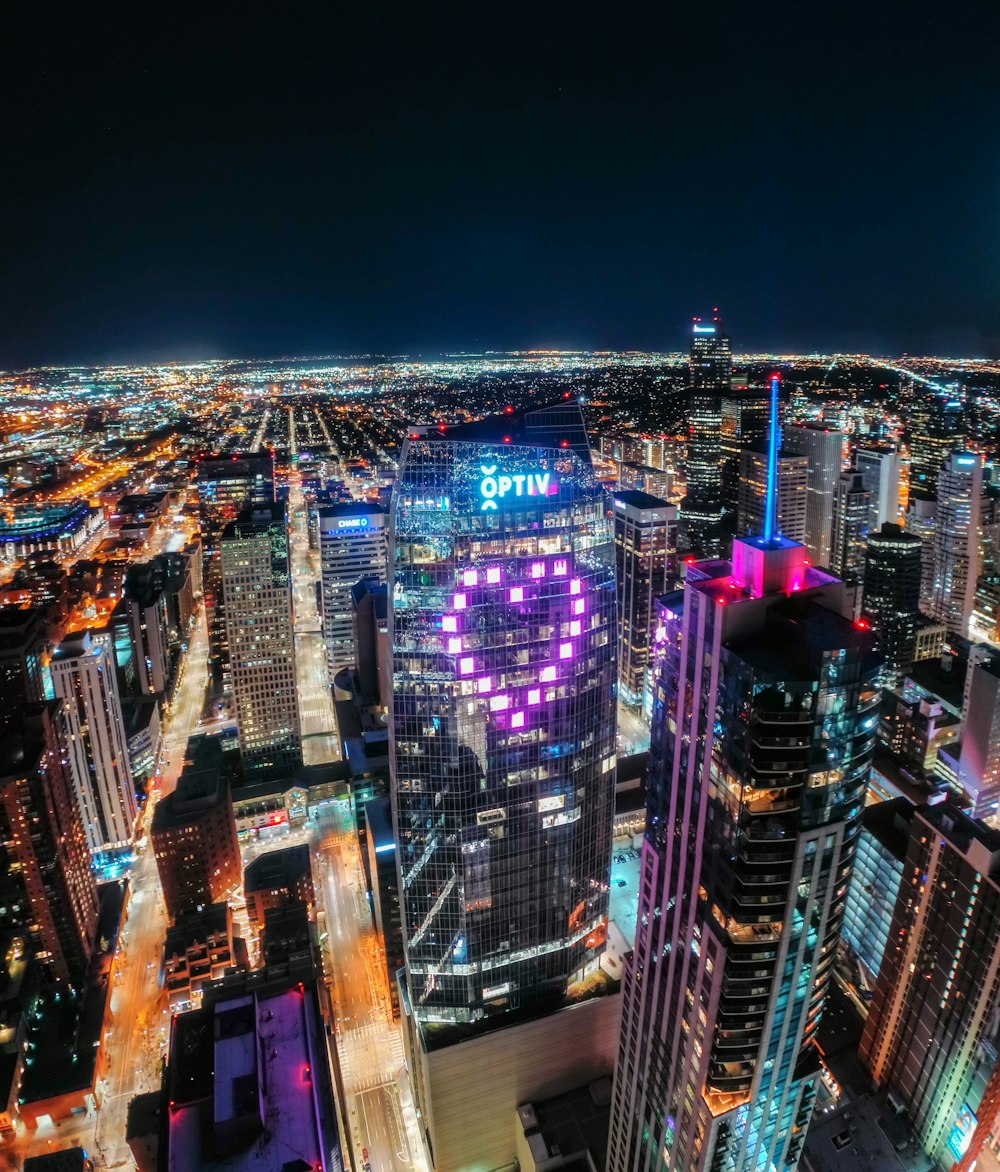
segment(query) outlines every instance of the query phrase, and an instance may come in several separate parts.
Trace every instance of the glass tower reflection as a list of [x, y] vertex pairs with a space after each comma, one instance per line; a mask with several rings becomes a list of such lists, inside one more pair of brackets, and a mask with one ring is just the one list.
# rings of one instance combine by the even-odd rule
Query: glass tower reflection
[[392, 795], [400, 862], [401, 899], [409, 991], [415, 1016], [424, 1023], [471, 1023], [561, 996], [596, 966], [606, 942], [615, 756], [616, 610], [611, 502], [592, 472], [580, 408], [574, 401], [549, 407], [407, 439], [392, 507], [393, 657]]

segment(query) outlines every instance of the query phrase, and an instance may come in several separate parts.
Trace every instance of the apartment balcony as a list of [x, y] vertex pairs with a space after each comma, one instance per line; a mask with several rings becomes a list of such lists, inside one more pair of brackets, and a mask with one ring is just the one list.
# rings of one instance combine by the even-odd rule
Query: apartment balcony
[[786, 843], [764, 846], [751, 846], [746, 840], [741, 846], [737, 857], [741, 863], [753, 866], [773, 866], [786, 863], [790, 866], [794, 859], [796, 844], [795, 840], [790, 838]]
[[754, 1073], [754, 1063], [741, 1062], [743, 1063], [712, 1063], [709, 1073], [708, 1082], [710, 1090], [730, 1094], [742, 1091], [748, 1091], [752, 1085]]
[[814, 723], [814, 718], [811, 712], [807, 710], [792, 710], [784, 708], [768, 709], [759, 704], [753, 711], [753, 720], [755, 724], [788, 726], [795, 725], [807, 726], [811, 728]]
[[746, 944], [751, 945], [776, 943], [780, 940], [783, 924], [774, 922], [751, 924], [745, 924], [731, 918], [727, 921], [726, 929], [730, 939], [736, 945]]
[[716, 1033], [713, 1045], [713, 1057], [718, 1064], [752, 1062], [757, 1059], [759, 1052], [759, 1030], [756, 1038], [724, 1036], [722, 1032]]
[[719, 1004], [719, 1026], [730, 1027], [735, 1023], [749, 1019], [754, 1020], [762, 1020], [767, 1010], [769, 995], [765, 994], [754, 999], [734, 998], [723, 998]]
[[858, 714], [864, 714], [872, 711], [880, 707], [882, 700], [881, 692], [875, 691], [865, 691], [860, 694], [857, 709]]
[[800, 790], [790, 793], [787, 788], [783, 789], [774, 788], [763, 792], [744, 802], [742, 807], [754, 815], [789, 813], [799, 809], [801, 805]]
[[798, 802], [788, 810], [779, 812], [772, 810], [763, 812], [761, 817], [751, 817], [745, 824], [741, 825], [741, 834], [748, 843], [764, 843], [768, 844], [787, 840], [794, 851], [797, 828], [787, 815], [798, 809]]

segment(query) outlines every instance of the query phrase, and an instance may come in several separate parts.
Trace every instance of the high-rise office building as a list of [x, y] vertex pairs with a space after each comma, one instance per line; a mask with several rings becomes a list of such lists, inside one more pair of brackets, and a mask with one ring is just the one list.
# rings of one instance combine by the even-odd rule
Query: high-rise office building
[[954, 450], [962, 448], [966, 442], [967, 430], [962, 404], [930, 390], [926, 385], [914, 381], [911, 385], [911, 400], [906, 409], [906, 428], [910, 453], [910, 488], [932, 494], [937, 491], [938, 479], [942, 464]]
[[763, 390], [749, 388], [743, 380], [740, 386], [732, 386], [721, 402], [721, 458], [720, 471], [723, 508], [731, 513], [738, 509], [740, 495], [742, 453], [747, 449], [765, 447], [768, 433], [769, 397]]
[[866, 489], [863, 474], [853, 469], [842, 473], [838, 478], [835, 490], [831, 535], [831, 550], [830, 565], [836, 574], [846, 581], [855, 583], [861, 580], [863, 570], [870, 511], [870, 492]]
[[902, 463], [900, 454], [896, 450], [860, 449], [855, 454], [854, 466], [862, 475], [865, 489], [870, 493], [868, 528], [869, 533], [877, 533], [885, 523], [897, 524], [899, 520], [900, 500], [900, 484], [902, 473]]
[[221, 541], [222, 584], [227, 630], [228, 651], [241, 755], [246, 779], [289, 777], [303, 763], [298, 706], [288, 526], [284, 503], [249, 506], [224, 530]]
[[636, 947], [626, 966], [621, 1042], [615, 1081], [608, 1168], [623, 1171], [794, 1168], [812, 1112], [819, 1058], [814, 1039], [832, 972], [875, 737], [879, 701], [869, 635], [843, 617], [844, 585], [828, 572], [809, 566], [804, 547], [777, 535], [773, 495], [762, 537], [735, 539], [731, 559], [689, 565], [685, 590], [661, 599], [646, 834], [642, 855]]
[[632, 707], [641, 708], [646, 701], [647, 675], [651, 654], [655, 598], [673, 586], [676, 573], [677, 536], [676, 507], [659, 498], [635, 491], [615, 493], [614, 498], [616, 573], [620, 630], [619, 689], [621, 698]]
[[967, 638], [973, 612], [981, 554], [980, 520], [982, 503], [982, 457], [978, 453], [952, 452], [939, 469], [933, 538], [934, 576], [930, 607], [932, 616], [952, 630]]
[[11, 606], [0, 608], [0, 738], [9, 730], [17, 730], [20, 726], [23, 712], [27, 706], [44, 699], [43, 661], [46, 642], [43, 612], [39, 609]]
[[792, 425], [784, 428], [784, 443], [787, 451], [806, 456], [808, 461], [808, 479], [805, 546], [814, 565], [829, 567], [831, 563], [833, 510], [838, 481], [843, 467], [843, 433], [813, 425]]
[[387, 583], [363, 578], [353, 586], [351, 596], [354, 655], [359, 694], [366, 705], [379, 705], [387, 710], [391, 707], [392, 681], [392, 641], [389, 623], [389, 600]]
[[97, 858], [127, 847], [132, 837], [138, 808], [124, 725], [111, 634], [106, 631], [87, 631], [70, 637], [58, 647], [50, 666], [55, 695], [63, 700], [69, 733], [69, 761], [88, 845]]
[[[777, 459], [777, 518], [778, 532], [790, 540], [802, 543], [805, 537], [808, 478], [807, 456], [781, 452]], [[763, 534], [767, 502], [769, 457], [767, 451], [755, 447], [742, 452], [739, 473], [739, 501], [737, 521], [737, 535], [742, 537]]]
[[318, 535], [321, 569], [323, 627], [329, 675], [332, 681], [338, 669], [354, 663], [351, 593], [353, 587], [362, 577], [385, 581], [386, 572], [387, 536], [385, 511], [380, 505], [364, 502], [321, 506], [318, 511]]
[[163, 576], [158, 564], [151, 562], [130, 567], [125, 579], [123, 594], [110, 623], [115, 638], [116, 658], [122, 671], [122, 648], [127, 645], [131, 668], [124, 668], [124, 677], [131, 686], [127, 694], [142, 696], [165, 696], [171, 684], [172, 668], [169, 644], [169, 623], [167, 597], [163, 587]]
[[[1000, 921], [1000, 833], [966, 816], [949, 803], [919, 807], [912, 819], [906, 858], [889, 938], [861, 1041], [860, 1058], [879, 1089], [889, 1092], [905, 1112], [925, 1151], [948, 1168], [996, 1126], [995, 1082], [1000, 1031], [1000, 957], [997, 926]], [[992, 1110], [984, 1110], [987, 1091], [992, 1090]]]
[[982, 501], [980, 521], [981, 542], [980, 547], [980, 559], [971, 629], [975, 630], [977, 637], [984, 637], [992, 642], [1000, 642], [1000, 498], [990, 485]]
[[842, 934], [860, 968], [862, 987], [870, 991], [878, 977], [891, 932], [892, 920], [903, 872], [910, 826], [915, 807], [906, 797], [899, 797], [865, 806], [862, 816], [862, 825], [848, 891]]
[[209, 635], [210, 666], [215, 684], [221, 687], [228, 678], [228, 650], [221, 573], [221, 538], [224, 530], [249, 503], [270, 503], [274, 501], [274, 462], [271, 452], [228, 454], [203, 454], [198, 458], [197, 473], [203, 560], [202, 581]]
[[685, 545], [707, 554], [717, 553], [720, 542], [719, 526], [722, 518], [721, 453], [721, 425], [722, 397], [731, 389], [732, 359], [730, 341], [717, 316], [712, 323], [703, 323], [699, 318], [693, 323], [689, 362], [690, 385], [688, 418], [689, 434], [686, 481], [688, 491], [680, 511]]
[[96, 936], [98, 906], [96, 887], [79, 807], [64, 757], [67, 735], [62, 702], [50, 701], [26, 707], [18, 733], [7, 733], [0, 755], [0, 817], [3, 821], [0, 850], [3, 860], [0, 872], [3, 894], [0, 925], [27, 929], [35, 942], [38, 959], [52, 980], [83, 986]]
[[579, 405], [568, 402], [407, 441], [392, 507], [394, 702], [392, 729], [392, 787], [399, 845], [408, 976], [415, 1014], [424, 1023], [472, 1022], [525, 1005], [548, 989], [561, 989], [597, 962], [606, 919], [615, 729], [616, 610], [613, 535], [608, 496], [593, 476]]
[[[398, 851], [411, 1058], [425, 1073], [414, 1077], [436, 1168], [470, 1168], [469, 1151], [491, 1168], [514, 1158], [507, 1120], [524, 1088], [524, 1062], [536, 1063], [546, 1078], [575, 1061], [583, 1068], [597, 1035], [583, 1006], [560, 1013], [571, 995], [586, 1000], [606, 944], [615, 765], [617, 624], [611, 499], [594, 475], [579, 403], [570, 400], [407, 439], [391, 507], [394, 686], [391, 732], [391, 790]], [[491, 1133], [475, 1136], [466, 1116], [454, 1120], [443, 1104], [444, 1082], [475, 1082]], [[502, 1040], [520, 1029], [541, 1030], [547, 1040], [539, 1055], [529, 1046], [517, 1056]], [[475, 1059], [461, 1077], [456, 1072], [463, 1052]], [[574, 1030], [576, 1053], [568, 1051], [566, 1029]], [[556, 1020], [559, 1040], [545, 1032]]]
[[958, 772], [958, 780], [972, 802], [971, 812], [975, 818], [990, 820], [995, 826], [1000, 806], [1000, 652], [969, 665], [966, 703], [964, 709]]
[[864, 566], [862, 615], [874, 632], [876, 649], [884, 660], [883, 679], [890, 687], [898, 684], [914, 662], [917, 625], [920, 619], [922, 544], [919, 538], [904, 531], [897, 523], [885, 523], [878, 532], [868, 534]]

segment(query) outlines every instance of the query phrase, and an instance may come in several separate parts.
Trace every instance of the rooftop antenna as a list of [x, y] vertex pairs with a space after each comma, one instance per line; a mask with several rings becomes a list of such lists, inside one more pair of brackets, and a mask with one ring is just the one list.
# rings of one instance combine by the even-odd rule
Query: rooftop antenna
[[780, 381], [780, 375], [776, 373], [770, 377], [770, 417], [766, 496], [765, 505], [764, 539], [767, 544], [774, 540], [777, 528], [777, 504], [778, 490], [777, 477], [778, 455], [778, 401]]

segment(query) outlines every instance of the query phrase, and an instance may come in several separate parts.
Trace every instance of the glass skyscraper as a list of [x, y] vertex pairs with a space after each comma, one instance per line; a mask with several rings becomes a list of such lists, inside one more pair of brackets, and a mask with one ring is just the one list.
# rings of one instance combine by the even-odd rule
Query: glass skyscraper
[[391, 509], [392, 632], [393, 636], [392, 802], [397, 837], [409, 1002], [422, 1029], [480, 1022], [559, 999], [596, 967], [606, 943], [615, 766], [617, 626], [611, 501], [592, 471], [581, 411], [576, 401], [408, 437]]
[[719, 553], [719, 527], [722, 517], [722, 398], [730, 391], [732, 364], [730, 341], [717, 317], [710, 325], [698, 319], [693, 323], [689, 365], [690, 386], [689, 405], [689, 433], [687, 471], [687, 493], [680, 511], [687, 545], [705, 554]]
[[820, 1062], [815, 1037], [832, 973], [876, 735], [880, 694], [873, 684], [878, 659], [870, 651], [871, 635], [843, 617], [844, 583], [808, 563], [805, 547], [775, 533], [776, 446], [764, 536], [734, 540], [731, 558], [689, 564], [685, 590], [660, 599], [646, 833], [642, 852], [637, 943], [626, 965], [621, 1041], [614, 1090], [608, 1169], [689, 1172], [765, 1172], [795, 1168], [812, 1111]]

